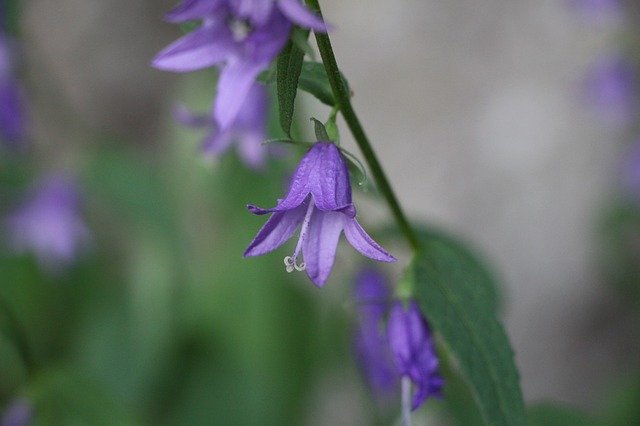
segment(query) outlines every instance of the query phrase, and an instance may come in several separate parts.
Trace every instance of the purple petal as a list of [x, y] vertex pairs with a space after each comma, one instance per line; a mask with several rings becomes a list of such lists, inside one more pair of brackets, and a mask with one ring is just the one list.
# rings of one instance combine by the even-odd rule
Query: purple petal
[[350, 180], [346, 163], [337, 146], [329, 142], [316, 142], [307, 155], [314, 161], [308, 178], [310, 191], [313, 195], [316, 206], [321, 210], [329, 210], [333, 211], [340, 210], [351, 217], [355, 216], [355, 209], [352, 204]]
[[0, 135], [3, 140], [11, 145], [15, 146], [26, 139], [27, 133], [24, 105], [25, 105], [24, 95], [18, 82], [9, 77], [4, 77], [0, 83]]
[[355, 218], [348, 220], [344, 228], [346, 238], [353, 247], [363, 255], [375, 260], [383, 262], [395, 262], [397, 259], [385, 250], [368, 235]]
[[165, 15], [165, 19], [167, 22], [178, 23], [194, 20], [202, 19], [202, 18], [215, 12], [222, 4], [222, 0], [185, 0], [171, 10]]
[[233, 135], [229, 132], [221, 132], [213, 131], [203, 140], [202, 145], [202, 151], [206, 156], [215, 157], [219, 156], [227, 150], [233, 141]]
[[265, 138], [263, 133], [257, 133], [247, 132], [242, 135], [237, 144], [239, 154], [243, 161], [250, 167], [254, 169], [261, 169], [264, 165], [267, 152], [267, 147], [262, 144]]
[[278, 0], [278, 6], [282, 13], [291, 21], [299, 26], [311, 29], [320, 32], [327, 32], [327, 26], [322, 19], [322, 18], [311, 11], [297, 0]]
[[231, 4], [231, 5], [237, 15], [244, 19], [248, 19], [253, 25], [258, 26], [264, 25], [272, 13], [273, 7], [273, 0], [237, 0]]
[[348, 218], [344, 214], [339, 212], [323, 211], [315, 209], [311, 218], [307, 235], [304, 241], [302, 251], [307, 273], [314, 284], [320, 288], [324, 285], [332, 269], [339, 238], [345, 223]]
[[385, 276], [375, 269], [371, 268], [361, 270], [355, 279], [354, 291], [354, 295], [357, 305], [359, 316], [362, 322], [369, 321], [379, 321], [384, 315], [388, 307], [391, 294], [389, 284]]
[[398, 374], [390, 354], [385, 333], [379, 326], [380, 319], [368, 318], [361, 322], [354, 338], [354, 347], [359, 367], [372, 390], [379, 396], [384, 396], [389, 394], [396, 390], [398, 386]]
[[5, 410], [0, 418], [0, 425], [5, 426], [27, 426], [33, 423], [33, 406], [31, 402], [25, 398], [16, 398], [7, 405]]
[[220, 76], [218, 84], [218, 91], [214, 107], [214, 115], [219, 126], [224, 130], [231, 125], [238, 115], [253, 85], [258, 74], [265, 69], [268, 64], [250, 62], [238, 60], [228, 64], [223, 70]]
[[213, 66], [226, 60], [236, 52], [236, 45], [232, 34], [226, 26], [203, 26], [179, 39], [164, 49], [154, 58], [152, 65], [159, 69], [176, 72], [189, 72]]
[[274, 250], [280, 246], [292, 236], [299, 224], [303, 221], [306, 210], [306, 206], [303, 205], [296, 209], [284, 212], [275, 212], [264, 225], [250, 244], [245, 251], [244, 256], [256, 256], [264, 254]]
[[183, 104], [179, 104], [175, 106], [173, 113], [175, 120], [179, 123], [185, 126], [195, 128], [200, 128], [214, 125], [214, 122], [211, 116], [207, 114], [198, 114], [194, 113], [190, 110]]

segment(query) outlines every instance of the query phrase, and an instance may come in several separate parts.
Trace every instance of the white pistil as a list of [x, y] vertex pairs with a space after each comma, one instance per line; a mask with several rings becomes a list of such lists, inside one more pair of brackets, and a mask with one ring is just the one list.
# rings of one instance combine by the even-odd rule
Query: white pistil
[[304, 271], [307, 265], [302, 261], [299, 265], [297, 262], [297, 258], [302, 248], [302, 244], [308, 233], [308, 229], [315, 205], [312, 199], [310, 199], [304, 219], [301, 228], [297, 244], [294, 252], [292, 256], [286, 256], [284, 259], [285, 268], [288, 273], [292, 273], [294, 269], [298, 271]]
[[232, 32], [235, 41], [241, 41], [245, 39], [251, 31], [251, 27], [249, 23], [245, 21], [239, 20], [234, 19], [229, 22], [229, 26]]
[[402, 403], [401, 401], [402, 409], [402, 426], [411, 426], [411, 382], [409, 377], [402, 377], [401, 382], [401, 391]]

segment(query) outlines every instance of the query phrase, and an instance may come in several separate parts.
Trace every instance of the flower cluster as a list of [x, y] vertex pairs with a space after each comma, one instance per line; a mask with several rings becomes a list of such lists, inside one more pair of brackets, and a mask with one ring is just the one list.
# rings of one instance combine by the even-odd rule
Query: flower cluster
[[220, 71], [217, 92], [208, 126], [211, 130], [203, 145], [206, 153], [215, 154], [223, 152], [234, 139], [240, 141], [242, 157], [252, 168], [262, 165], [265, 149], [261, 144], [264, 139], [265, 116], [264, 97], [256, 79], [260, 72], [266, 70], [288, 41], [293, 24], [318, 31], [326, 31], [325, 23], [297, 0], [185, 0], [165, 16], [167, 21], [177, 23], [197, 20], [202, 22], [201, 26], [163, 49], [152, 62], [156, 68], [177, 72], [189, 72], [216, 66]]
[[[357, 276], [355, 290], [359, 313], [359, 325], [355, 338], [356, 355], [360, 366], [369, 384], [377, 394], [384, 395], [396, 390], [400, 378], [408, 378], [416, 387], [411, 406], [413, 411], [421, 406], [427, 398], [440, 396], [444, 382], [438, 371], [439, 364], [430, 329], [417, 304], [412, 300], [406, 308], [399, 300], [389, 306], [389, 289], [384, 276], [373, 270], [365, 270]], [[388, 310], [387, 328], [380, 327]]]

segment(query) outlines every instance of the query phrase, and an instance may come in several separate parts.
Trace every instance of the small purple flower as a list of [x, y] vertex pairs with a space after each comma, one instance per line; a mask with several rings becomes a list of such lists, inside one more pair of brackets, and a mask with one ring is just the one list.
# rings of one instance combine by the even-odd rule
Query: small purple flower
[[637, 112], [637, 104], [635, 98], [636, 82], [635, 75], [636, 69], [624, 56], [605, 56], [594, 64], [586, 76], [586, 91], [587, 99], [595, 108], [605, 122], [618, 125], [626, 125], [634, 119]]
[[[351, 199], [351, 190], [347, 165], [338, 148], [333, 143], [320, 141], [314, 144], [301, 160], [292, 178], [288, 193], [274, 208], [264, 209], [251, 205], [247, 208], [253, 213], [259, 215], [271, 213], [272, 215], [259, 232], [244, 253], [245, 256], [258, 256], [274, 250], [291, 238], [298, 226], [302, 224], [297, 244], [293, 255], [285, 257], [285, 264], [287, 272], [306, 270], [308, 275], [315, 285], [323, 287], [332, 269], [339, 238], [343, 231], [350, 244], [363, 255], [382, 262], [392, 262], [397, 260], [388, 253], [368, 235], [356, 220], [356, 211]], [[305, 262], [298, 264], [297, 258], [302, 253]]]
[[76, 186], [67, 176], [55, 175], [42, 180], [20, 207], [6, 218], [5, 225], [9, 239], [10, 248], [17, 253], [32, 252], [42, 267], [49, 272], [56, 273], [62, 267], [69, 265], [77, 256], [82, 245], [88, 242], [89, 232], [80, 215], [80, 198]]
[[384, 397], [398, 391], [399, 375], [392, 360], [385, 329], [382, 322], [389, 305], [390, 296], [390, 290], [385, 277], [374, 269], [366, 269], [359, 273], [355, 281], [355, 297], [357, 305], [358, 319], [358, 326], [354, 338], [354, 346], [357, 362], [370, 387], [377, 396]]
[[24, 94], [21, 86], [14, 76], [11, 42], [5, 35], [0, 33], [0, 139], [8, 146], [15, 148], [19, 146], [26, 138], [26, 123], [24, 107]]
[[268, 102], [266, 90], [258, 84], [254, 84], [247, 96], [238, 114], [232, 123], [225, 129], [219, 130], [212, 115], [196, 115], [181, 107], [176, 113], [177, 119], [184, 125], [197, 128], [202, 127], [209, 129], [209, 133], [205, 138], [202, 145], [202, 149], [205, 155], [211, 157], [217, 157], [226, 151], [232, 143], [236, 143], [240, 156], [247, 165], [255, 169], [261, 168], [264, 164], [267, 148], [262, 144], [266, 137], [266, 126]]
[[416, 409], [430, 396], [440, 396], [443, 384], [443, 380], [438, 371], [439, 362], [436, 353], [430, 330], [426, 321], [415, 301], [410, 301], [407, 311], [401, 302], [396, 302], [393, 306], [389, 315], [387, 330], [390, 346], [396, 366], [401, 376], [409, 378], [417, 388], [413, 397], [412, 410]]
[[0, 426], [27, 426], [31, 424], [33, 419], [33, 408], [30, 402], [24, 398], [17, 398], [10, 402], [3, 413], [1, 419]]
[[287, 41], [292, 27], [292, 23], [319, 31], [326, 31], [326, 27], [321, 19], [310, 11], [297, 0], [187, 0], [168, 13], [167, 18], [170, 22], [183, 22], [191, 20], [202, 20], [202, 26], [171, 44], [160, 52], [153, 61], [153, 65], [160, 69], [177, 72], [189, 72], [213, 66], [222, 67], [218, 83], [218, 92], [214, 106], [214, 116], [220, 128], [225, 129], [233, 123], [260, 72], [266, 69], [282, 49]]

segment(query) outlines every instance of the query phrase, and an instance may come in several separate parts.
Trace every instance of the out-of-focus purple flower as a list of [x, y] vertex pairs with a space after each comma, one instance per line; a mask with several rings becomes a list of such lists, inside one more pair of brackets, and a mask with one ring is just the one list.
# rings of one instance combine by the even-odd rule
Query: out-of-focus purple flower
[[249, 92], [242, 107], [233, 122], [225, 129], [220, 131], [212, 115], [196, 115], [181, 107], [176, 113], [178, 121], [187, 126], [194, 127], [203, 127], [209, 129], [209, 133], [205, 138], [202, 145], [202, 149], [205, 155], [212, 157], [217, 157], [226, 151], [232, 143], [236, 143], [240, 156], [247, 165], [255, 169], [262, 167], [266, 158], [267, 148], [262, 144], [266, 137], [266, 126], [268, 102], [266, 90], [256, 82]]
[[389, 305], [390, 291], [386, 278], [380, 273], [373, 269], [366, 269], [359, 273], [355, 281], [355, 298], [357, 306], [358, 320], [358, 326], [354, 338], [354, 347], [358, 365], [375, 395], [382, 397], [388, 396], [398, 390], [399, 376], [391, 356], [385, 329], [382, 322]]
[[0, 32], [0, 139], [6, 145], [13, 148], [17, 148], [26, 138], [26, 124], [24, 106], [24, 94], [21, 86], [14, 76], [12, 52], [10, 40], [6, 36]]
[[321, 19], [309, 10], [297, 0], [186, 0], [167, 14], [167, 20], [174, 22], [182, 22], [192, 20], [202, 20], [202, 26], [174, 42], [160, 52], [153, 61], [153, 65], [160, 69], [177, 72], [189, 72], [213, 66], [221, 67], [217, 96], [214, 105], [214, 115], [220, 128], [225, 129], [234, 122], [259, 73], [267, 68], [284, 46], [290, 34], [292, 23], [319, 31], [326, 31], [326, 27]]
[[[288, 272], [306, 270], [308, 275], [315, 285], [322, 288], [332, 270], [339, 237], [343, 231], [350, 244], [362, 254], [375, 260], [386, 262], [392, 262], [396, 260], [371, 238], [355, 219], [356, 212], [351, 196], [351, 190], [347, 165], [338, 148], [333, 143], [320, 141], [314, 144], [302, 159], [294, 174], [287, 194], [274, 208], [264, 209], [251, 205], [247, 208], [253, 213], [259, 215], [271, 213], [272, 215], [259, 232], [244, 253], [245, 256], [255, 256], [264, 254], [278, 248], [291, 237], [299, 225], [302, 224], [297, 244], [293, 255], [285, 257], [285, 265]], [[298, 264], [297, 258], [302, 253], [305, 262]]]
[[425, 319], [416, 303], [412, 300], [406, 310], [401, 302], [396, 302], [391, 309], [387, 326], [387, 332], [390, 346], [396, 366], [401, 376], [409, 378], [417, 388], [414, 394], [412, 404], [412, 410], [416, 409], [430, 396], [440, 396], [443, 384], [443, 380], [438, 371], [439, 364], [430, 330]]
[[0, 426], [27, 426], [31, 424], [33, 419], [33, 408], [31, 403], [26, 398], [17, 398], [9, 403], [2, 415]]
[[80, 214], [80, 197], [76, 186], [70, 178], [62, 175], [53, 175], [41, 180], [19, 207], [6, 218], [5, 222], [10, 248], [17, 253], [32, 252], [42, 267], [49, 272], [56, 272], [63, 267], [69, 265], [77, 256], [81, 247], [89, 240], [89, 232]]
[[597, 61], [588, 72], [585, 80], [587, 100], [592, 104], [605, 122], [617, 125], [627, 125], [634, 119], [637, 112], [636, 92], [637, 88], [635, 76], [636, 69], [625, 57], [612, 55], [604, 57]]

